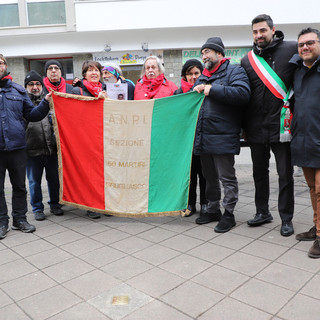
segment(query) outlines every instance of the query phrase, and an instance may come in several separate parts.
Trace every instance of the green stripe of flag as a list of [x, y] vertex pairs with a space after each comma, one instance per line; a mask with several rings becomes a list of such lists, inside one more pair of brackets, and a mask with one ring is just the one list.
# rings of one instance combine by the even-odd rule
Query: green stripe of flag
[[160, 212], [181, 210], [187, 207], [189, 182], [192, 152], [195, 131], [198, 115], [204, 96], [196, 92], [191, 92], [186, 94], [159, 99], [154, 100], [154, 105], [152, 119], [151, 137], [149, 189], [148, 212]]

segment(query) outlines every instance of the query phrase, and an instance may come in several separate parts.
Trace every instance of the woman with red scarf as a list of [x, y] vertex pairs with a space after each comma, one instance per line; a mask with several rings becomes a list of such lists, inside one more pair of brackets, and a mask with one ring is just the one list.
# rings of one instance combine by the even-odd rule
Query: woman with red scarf
[[160, 61], [159, 57], [153, 56], [149, 56], [146, 60], [143, 66], [142, 73], [142, 78], [138, 80], [135, 88], [134, 95], [134, 100], [142, 100], [160, 98], [170, 96], [172, 96], [178, 88], [173, 82], [166, 79], [164, 75], [164, 68]]
[[[205, 192], [206, 183], [202, 173], [202, 169], [200, 160], [200, 156], [194, 155], [193, 153], [192, 158], [191, 172], [190, 179], [189, 197], [188, 206], [188, 213], [184, 216], [189, 216], [193, 215], [196, 211], [196, 207], [197, 193], [196, 194], [198, 177], [199, 175], [200, 195], [200, 203], [201, 207], [200, 214], [204, 209], [207, 203], [206, 199]], [[203, 65], [199, 60], [195, 59], [191, 59], [186, 61], [182, 68], [181, 75], [181, 87], [173, 93], [176, 95], [177, 94], [185, 93], [191, 90], [194, 85], [196, 81], [202, 73], [203, 69]]]
[[[83, 63], [82, 68], [82, 74], [83, 78], [81, 81], [80, 86], [73, 88], [71, 93], [73, 94], [101, 98], [106, 98], [106, 93], [104, 90], [103, 84], [101, 83], [102, 67], [100, 63], [92, 60], [88, 60]], [[98, 219], [102, 216], [100, 213], [89, 211], [87, 211], [87, 216], [92, 219]]]

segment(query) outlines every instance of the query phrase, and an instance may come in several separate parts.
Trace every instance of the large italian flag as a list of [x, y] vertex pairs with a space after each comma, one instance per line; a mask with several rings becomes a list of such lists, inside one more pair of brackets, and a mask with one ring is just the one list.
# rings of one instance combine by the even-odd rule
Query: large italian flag
[[122, 101], [97, 99], [54, 92], [51, 106], [55, 114], [54, 124], [58, 147], [60, 186], [60, 203], [72, 205], [88, 210], [122, 216], [151, 216], [180, 214], [182, 210], [187, 209], [192, 150], [198, 114], [205, 95], [194, 92], [160, 99], [137, 101]]

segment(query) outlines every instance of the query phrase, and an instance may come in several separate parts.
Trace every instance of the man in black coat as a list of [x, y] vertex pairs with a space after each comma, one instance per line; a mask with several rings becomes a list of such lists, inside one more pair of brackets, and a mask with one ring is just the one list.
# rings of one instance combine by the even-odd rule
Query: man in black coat
[[295, 106], [292, 124], [292, 140], [291, 147], [293, 164], [302, 167], [310, 192], [311, 201], [314, 213], [313, 218], [314, 226], [308, 231], [296, 235], [296, 239], [302, 241], [314, 241], [313, 245], [308, 252], [308, 256], [312, 258], [320, 258], [320, 146], [319, 142], [320, 132], [320, 117], [319, 113], [320, 109], [319, 103], [320, 99], [320, 33], [318, 29], [308, 28], [303, 30], [299, 33], [298, 40], [298, 54], [293, 57], [290, 62], [297, 66], [294, 78]]
[[253, 51], [244, 57], [241, 62], [249, 77], [251, 88], [251, 100], [245, 111], [244, 123], [245, 135], [251, 149], [251, 154], [253, 165], [253, 175], [255, 186], [255, 198], [256, 212], [255, 217], [247, 222], [250, 227], [258, 226], [274, 220], [269, 210], [269, 196], [270, 192], [269, 179], [269, 167], [270, 151], [274, 152], [277, 170], [279, 177], [279, 187], [278, 208], [282, 223], [280, 232], [282, 236], [291, 236], [294, 232], [292, 222], [294, 207], [293, 180], [293, 168], [291, 163], [290, 146], [290, 142], [280, 142], [280, 116], [281, 110], [284, 104], [283, 100], [275, 96], [258, 75], [257, 71], [253, 67], [252, 63], [249, 59], [250, 54], [263, 59], [266, 64], [272, 69], [281, 80], [288, 90], [292, 84], [295, 67], [289, 64], [290, 57], [297, 52], [296, 42], [292, 41], [284, 41], [284, 34], [280, 31], [276, 31], [270, 16], [264, 14], [256, 17], [252, 20], [252, 26], [254, 43]]
[[13, 219], [12, 228], [27, 233], [33, 232], [37, 229], [27, 222], [26, 214], [27, 210], [27, 202], [25, 182], [26, 166], [27, 157], [26, 152], [25, 125], [24, 118], [28, 121], [39, 121], [45, 117], [49, 111], [49, 105], [48, 100], [51, 93], [47, 94], [37, 107], [34, 107], [24, 88], [12, 81], [12, 79], [7, 70], [7, 62], [4, 56], [0, 53], [0, 239], [4, 238], [9, 230], [9, 223], [8, 208], [6, 202], [4, 191], [4, 186], [6, 171], [8, 171], [12, 188], [12, 217]]
[[[250, 98], [250, 89], [248, 77], [241, 66], [230, 65], [229, 60], [224, 57], [224, 46], [222, 40], [218, 37], [213, 37], [208, 39], [201, 49], [201, 53], [205, 68], [202, 74], [197, 80], [195, 84], [194, 91], [205, 93], [205, 98], [199, 113], [194, 146], [194, 154], [200, 155], [203, 174], [206, 180], [206, 196], [208, 203], [207, 208], [201, 212], [200, 216], [196, 221], [197, 224], [203, 224], [215, 221], [219, 221], [214, 230], [220, 233], [226, 232], [236, 225], [235, 218], [233, 212], [238, 199], [238, 183], [235, 173], [234, 162], [234, 155], [239, 154], [240, 150], [240, 136], [242, 107], [248, 103]], [[224, 190], [224, 196], [222, 204], [225, 210], [222, 216], [220, 209], [220, 202], [221, 198], [220, 181], [222, 182]]]

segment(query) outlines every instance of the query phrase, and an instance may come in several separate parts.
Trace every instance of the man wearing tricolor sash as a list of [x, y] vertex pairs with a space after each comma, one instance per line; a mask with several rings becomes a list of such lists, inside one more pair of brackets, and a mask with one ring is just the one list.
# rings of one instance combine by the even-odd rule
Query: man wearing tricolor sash
[[278, 210], [282, 221], [280, 232], [282, 236], [291, 236], [294, 232], [292, 222], [294, 207], [293, 182], [293, 168], [291, 163], [290, 144], [291, 137], [290, 126], [292, 116], [289, 106], [289, 100], [292, 93], [291, 88], [295, 66], [289, 64], [289, 60], [297, 51], [296, 41], [284, 41], [284, 34], [280, 31], [276, 31], [270, 16], [263, 14], [252, 19], [252, 26], [254, 43], [253, 50], [242, 59], [241, 64], [245, 69], [249, 77], [252, 93], [250, 102], [245, 111], [244, 126], [246, 137], [250, 147], [253, 166], [253, 175], [255, 186], [255, 197], [256, 213], [253, 219], [248, 221], [249, 226], [258, 226], [272, 221], [273, 218], [269, 210], [269, 196], [270, 192], [269, 179], [269, 167], [270, 151], [274, 152], [279, 180]]

